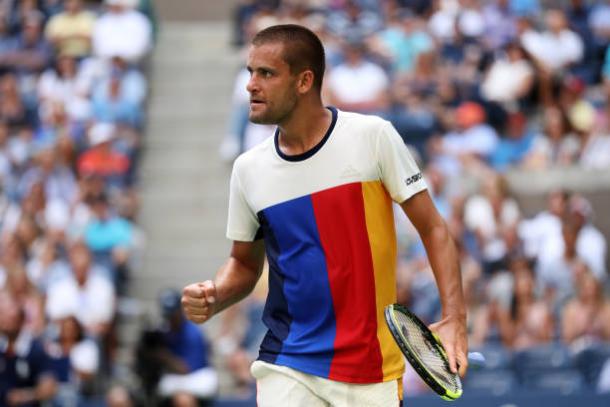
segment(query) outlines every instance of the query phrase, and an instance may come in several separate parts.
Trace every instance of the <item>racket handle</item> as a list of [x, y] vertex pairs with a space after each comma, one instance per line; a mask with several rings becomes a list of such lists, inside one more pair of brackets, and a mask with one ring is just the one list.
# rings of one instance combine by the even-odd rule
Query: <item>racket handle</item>
[[479, 352], [469, 352], [468, 355], [468, 362], [470, 367], [473, 368], [481, 368], [485, 366], [486, 362], [486, 360], [483, 354]]

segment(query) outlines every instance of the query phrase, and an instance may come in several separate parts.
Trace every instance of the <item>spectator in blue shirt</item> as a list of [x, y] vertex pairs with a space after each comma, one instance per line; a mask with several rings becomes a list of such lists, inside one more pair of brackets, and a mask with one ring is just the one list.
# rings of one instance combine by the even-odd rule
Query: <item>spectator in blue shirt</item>
[[160, 306], [165, 322], [165, 326], [162, 330], [163, 346], [159, 351], [158, 356], [164, 370], [159, 382], [158, 391], [162, 397], [169, 398], [175, 403], [179, 400], [191, 399], [191, 401], [211, 399], [218, 389], [218, 378], [215, 369], [210, 366], [208, 360], [208, 344], [204, 335], [197, 325], [185, 319], [181, 310], [181, 294], [175, 289], [165, 289], [160, 296]]

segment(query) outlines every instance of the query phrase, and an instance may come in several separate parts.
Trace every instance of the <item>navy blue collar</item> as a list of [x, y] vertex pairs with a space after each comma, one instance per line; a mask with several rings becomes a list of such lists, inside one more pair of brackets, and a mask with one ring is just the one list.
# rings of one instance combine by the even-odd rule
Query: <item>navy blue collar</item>
[[330, 125], [322, 140], [311, 149], [303, 153], [295, 155], [287, 155], [282, 152], [279, 147], [279, 126], [276, 130], [274, 136], [274, 140], [275, 148], [277, 153], [282, 159], [293, 162], [302, 161], [307, 159], [311, 157], [316, 153], [322, 148], [329, 138], [335, 126], [337, 119], [338, 114], [336, 108], [330, 106], [326, 108], [331, 111], [332, 115], [332, 120]]

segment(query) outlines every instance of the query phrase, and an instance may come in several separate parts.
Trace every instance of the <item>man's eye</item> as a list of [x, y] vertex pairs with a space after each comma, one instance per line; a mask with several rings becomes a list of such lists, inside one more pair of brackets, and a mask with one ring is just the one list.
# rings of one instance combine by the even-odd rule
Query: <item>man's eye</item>
[[269, 71], [263, 71], [262, 73], [263, 77], [268, 78], [272, 76], [272, 73]]

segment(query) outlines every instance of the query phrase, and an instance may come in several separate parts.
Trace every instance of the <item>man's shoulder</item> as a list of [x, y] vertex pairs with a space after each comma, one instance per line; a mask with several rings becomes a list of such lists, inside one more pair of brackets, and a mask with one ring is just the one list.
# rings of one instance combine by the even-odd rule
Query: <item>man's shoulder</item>
[[345, 111], [339, 111], [338, 129], [347, 131], [352, 134], [377, 135], [381, 130], [389, 125], [389, 122], [381, 117], [376, 115]]
[[274, 137], [276, 136], [271, 136], [255, 146], [239, 155], [234, 162], [234, 169], [248, 168], [256, 164], [260, 164], [264, 160], [268, 160], [272, 157], [273, 153], [274, 145]]

